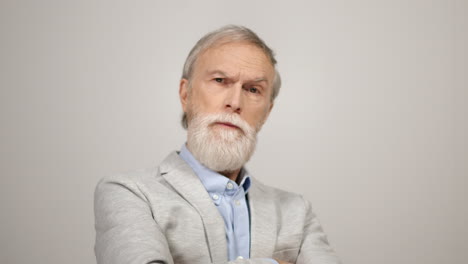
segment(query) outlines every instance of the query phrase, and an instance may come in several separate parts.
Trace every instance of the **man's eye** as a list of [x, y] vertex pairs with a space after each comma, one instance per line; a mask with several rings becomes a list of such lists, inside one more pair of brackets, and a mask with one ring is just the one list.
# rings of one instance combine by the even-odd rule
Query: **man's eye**
[[214, 78], [215, 81], [219, 83], [223, 83], [224, 79], [222, 78]]
[[248, 90], [249, 92], [253, 93], [257, 93], [260, 91], [258, 89], [254, 87], [250, 87]]

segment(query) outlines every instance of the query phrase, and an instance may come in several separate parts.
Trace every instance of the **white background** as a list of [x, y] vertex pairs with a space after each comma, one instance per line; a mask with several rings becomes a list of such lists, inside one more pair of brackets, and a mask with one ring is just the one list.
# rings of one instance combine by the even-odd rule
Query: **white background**
[[179, 122], [181, 111], [178, 99], [178, 85], [183, 63], [190, 49], [202, 35], [223, 25], [233, 23], [251, 27], [276, 51], [283, 80], [283, 86], [269, 120], [260, 134], [256, 154], [248, 165], [254, 176], [271, 185], [303, 194], [312, 202], [334, 248], [346, 264], [415, 264], [466, 263], [468, 247], [467, 211], [468, 137], [467, 115], [468, 81], [468, 2], [463, 0], [313, 1], [88, 1], [1, 1], [0, 8], [0, 134], [1, 179], [0, 190], [0, 263], [94, 263], [93, 190], [100, 177], [120, 172], [155, 166], [171, 151], [179, 149], [186, 138]]

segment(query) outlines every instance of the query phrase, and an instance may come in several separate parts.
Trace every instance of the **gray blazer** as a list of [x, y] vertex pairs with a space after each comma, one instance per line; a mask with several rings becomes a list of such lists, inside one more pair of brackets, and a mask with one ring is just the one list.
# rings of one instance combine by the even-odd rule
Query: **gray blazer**
[[[98, 184], [95, 193], [95, 219], [96, 237], [95, 252], [98, 264], [132, 264], [165, 263], [190, 264], [227, 263], [227, 245], [223, 218], [219, 213], [201, 182], [189, 165], [173, 151], [162, 163], [159, 167], [129, 174], [103, 178]], [[332, 264], [341, 263], [328, 243], [326, 237], [316, 217], [312, 211], [310, 203], [299, 195], [272, 188], [252, 179], [252, 184], [248, 194], [251, 222], [251, 259], [236, 260], [228, 263], [271, 263], [261, 258], [275, 258], [299, 264]]]

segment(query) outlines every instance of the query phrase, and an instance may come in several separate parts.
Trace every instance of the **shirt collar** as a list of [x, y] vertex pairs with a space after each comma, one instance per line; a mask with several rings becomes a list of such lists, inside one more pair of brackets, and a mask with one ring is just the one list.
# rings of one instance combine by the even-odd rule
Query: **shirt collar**
[[[236, 186], [237, 184], [233, 181], [226, 177], [206, 167], [197, 160], [191, 153], [186, 146], [186, 144], [184, 144], [181, 149], [179, 156], [185, 161], [186, 161], [200, 179], [205, 188], [209, 192], [224, 193], [226, 189], [227, 184], [230, 182]], [[242, 168], [239, 175], [242, 179], [238, 187], [243, 187], [245, 194], [250, 189], [251, 183], [250, 177], [246, 169]]]

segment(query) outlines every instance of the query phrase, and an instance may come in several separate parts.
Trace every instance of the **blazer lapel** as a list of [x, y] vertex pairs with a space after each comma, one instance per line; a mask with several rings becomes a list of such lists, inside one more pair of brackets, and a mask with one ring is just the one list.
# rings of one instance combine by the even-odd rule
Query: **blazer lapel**
[[251, 258], [263, 258], [272, 256], [275, 248], [277, 235], [277, 221], [278, 223], [276, 208], [272, 200], [262, 188], [262, 184], [252, 178], [252, 187], [248, 192], [251, 218], [251, 253], [250, 251]]
[[180, 158], [176, 152], [173, 152], [166, 158], [160, 166], [160, 172], [162, 176], [175, 190], [197, 210], [200, 215], [203, 222], [210, 252], [211, 260], [213, 263], [226, 262], [228, 258], [227, 255], [227, 246], [224, 221], [218, 210], [198, 177], [187, 163]]

